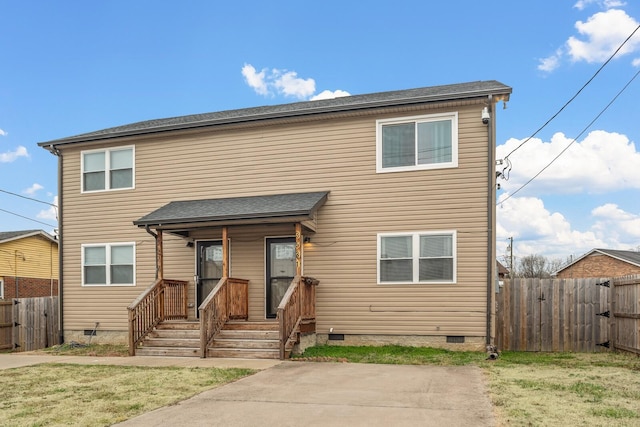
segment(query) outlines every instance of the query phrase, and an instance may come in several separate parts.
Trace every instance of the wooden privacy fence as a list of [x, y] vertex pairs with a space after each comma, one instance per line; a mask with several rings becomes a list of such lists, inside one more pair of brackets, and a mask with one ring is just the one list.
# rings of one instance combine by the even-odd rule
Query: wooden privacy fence
[[640, 275], [621, 278], [611, 279], [586, 278], [582, 279], [522, 279], [506, 280], [497, 295], [496, 344], [500, 350], [525, 351], [560, 351], [583, 352], [602, 351], [607, 348], [611, 348], [640, 353], [640, 344], [637, 339], [640, 332]]
[[612, 347], [618, 349], [640, 354], [640, 275], [631, 276], [616, 278], [611, 281], [613, 297], [611, 303], [612, 324], [611, 327], [611, 339]]
[[40, 298], [25, 298], [0, 301], [0, 349], [11, 349], [15, 351], [30, 351], [48, 347], [59, 343], [59, 324], [58, 297], [42, 297]]

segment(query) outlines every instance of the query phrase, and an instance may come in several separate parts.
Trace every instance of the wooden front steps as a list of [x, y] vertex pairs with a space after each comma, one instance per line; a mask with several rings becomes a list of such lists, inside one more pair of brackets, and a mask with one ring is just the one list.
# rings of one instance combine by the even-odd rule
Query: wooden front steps
[[[207, 351], [207, 357], [236, 358], [279, 359], [279, 331], [277, 322], [263, 322], [229, 321], [214, 339]], [[158, 325], [144, 340], [141, 346], [136, 349], [136, 355], [149, 356], [200, 357], [200, 327], [199, 322], [189, 321], [167, 321]]]
[[136, 349], [136, 355], [145, 356], [200, 357], [200, 324], [196, 321], [166, 321], [156, 326], [152, 332], [144, 339], [142, 346]]
[[279, 359], [279, 328], [277, 322], [261, 322], [231, 321], [224, 325], [222, 330], [214, 339], [207, 351], [207, 357], [240, 358]]

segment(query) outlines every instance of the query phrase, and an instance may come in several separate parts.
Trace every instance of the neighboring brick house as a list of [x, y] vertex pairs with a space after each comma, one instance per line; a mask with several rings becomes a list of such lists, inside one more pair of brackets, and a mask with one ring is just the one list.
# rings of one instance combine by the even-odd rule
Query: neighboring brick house
[[0, 232], [0, 299], [23, 298], [49, 296], [58, 295], [58, 240], [42, 230], [23, 230], [21, 231], [12, 231]]
[[617, 277], [636, 274], [640, 274], [640, 252], [624, 250], [594, 249], [557, 271], [555, 275], [558, 278], [580, 278], [603, 277]]

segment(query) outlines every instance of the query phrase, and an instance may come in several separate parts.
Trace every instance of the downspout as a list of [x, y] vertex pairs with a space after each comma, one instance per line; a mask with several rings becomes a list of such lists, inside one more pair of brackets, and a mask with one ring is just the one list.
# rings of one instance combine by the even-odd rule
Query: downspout
[[63, 187], [62, 183], [63, 173], [63, 157], [61, 151], [53, 145], [49, 145], [46, 149], [54, 155], [58, 157], [58, 205], [57, 209], [58, 229], [58, 290], [59, 302], [58, 306], [59, 326], [59, 344], [64, 344], [64, 321], [63, 298], [64, 294], [63, 281], [63, 254], [64, 250], [63, 239]]
[[156, 256], [155, 257], [155, 278], [157, 281], [158, 277], [158, 271], [159, 273], [158, 264], [158, 248], [157, 243], [158, 235], [152, 231], [151, 230], [148, 224], [145, 227], [146, 232], [154, 237], [154, 241], [156, 242], [155, 247]]
[[487, 300], [486, 319], [486, 345], [491, 345], [491, 334], [492, 330], [491, 326], [493, 306], [493, 274], [495, 263], [493, 255], [494, 245], [493, 227], [495, 203], [495, 190], [494, 186], [495, 174], [495, 149], [494, 130], [495, 116], [493, 106], [493, 99], [492, 95], [488, 95], [488, 111], [490, 115], [487, 125], [488, 145], [488, 191], [487, 196], [488, 222], [487, 267], [487, 291], [486, 296]]

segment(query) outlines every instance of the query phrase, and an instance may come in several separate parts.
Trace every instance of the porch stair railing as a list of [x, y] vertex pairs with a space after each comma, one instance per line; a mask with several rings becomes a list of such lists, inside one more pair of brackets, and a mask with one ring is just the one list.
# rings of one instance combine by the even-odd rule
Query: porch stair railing
[[299, 340], [299, 335], [304, 325], [312, 325], [315, 332], [315, 299], [316, 293], [315, 288], [319, 281], [311, 277], [296, 276], [292, 281], [277, 309], [277, 318], [279, 323], [280, 343], [280, 359], [282, 360], [288, 357], [293, 347]]
[[129, 355], [134, 357], [136, 348], [149, 333], [160, 323], [166, 320], [170, 320], [187, 319], [188, 315], [187, 300], [187, 281], [174, 280], [168, 279], [158, 279], [128, 306], [129, 342]]
[[200, 355], [203, 359], [207, 357], [207, 350], [216, 335], [221, 331], [223, 327], [229, 320], [238, 319], [248, 319], [248, 280], [243, 279], [223, 277], [209, 294], [199, 307], [200, 329]]

